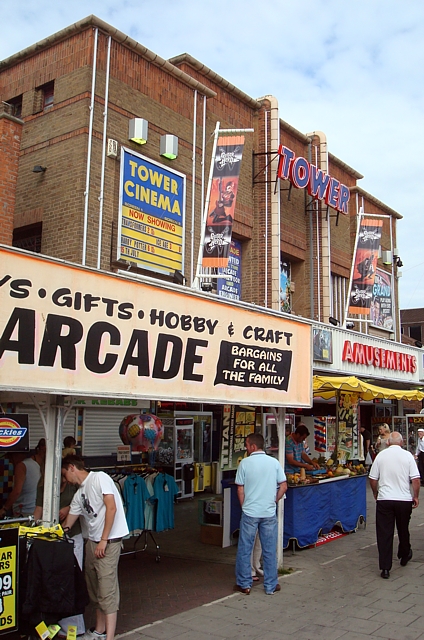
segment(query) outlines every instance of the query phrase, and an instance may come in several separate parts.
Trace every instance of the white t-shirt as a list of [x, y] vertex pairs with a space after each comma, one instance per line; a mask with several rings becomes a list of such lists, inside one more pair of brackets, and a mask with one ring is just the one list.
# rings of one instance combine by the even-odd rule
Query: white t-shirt
[[117, 510], [116, 511], [113, 524], [109, 535], [109, 539], [120, 538], [126, 536], [129, 532], [125, 516], [122, 500], [112, 479], [105, 472], [90, 472], [75, 494], [70, 506], [70, 514], [74, 515], [83, 516], [86, 526], [83, 533], [87, 533], [89, 539], [97, 542], [101, 539], [104, 527], [106, 507], [103, 498], [104, 495], [113, 494]]
[[411, 453], [403, 449], [397, 445], [391, 445], [377, 455], [372, 465], [369, 475], [371, 479], [378, 480], [378, 500], [412, 501], [412, 497], [410, 489], [410, 480], [416, 478], [421, 478], [415, 461]]

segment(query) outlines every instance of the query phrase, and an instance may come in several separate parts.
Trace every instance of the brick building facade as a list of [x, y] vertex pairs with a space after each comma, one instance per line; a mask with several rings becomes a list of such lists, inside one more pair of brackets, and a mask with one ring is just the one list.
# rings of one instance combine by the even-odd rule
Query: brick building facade
[[[3, 241], [10, 244], [12, 231], [15, 245], [25, 248], [37, 247], [43, 254], [112, 271], [129, 266], [116, 261], [118, 230], [120, 175], [119, 151], [117, 159], [105, 156], [105, 141], [111, 140], [186, 175], [185, 250], [183, 273], [189, 282], [195, 273], [201, 230], [201, 218], [212, 147], [212, 135], [218, 120], [222, 129], [254, 129], [245, 135], [244, 157], [240, 178], [233, 234], [242, 244], [242, 299], [266, 307], [280, 308], [280, 263], [284, 265], [288, 277], [286, 311], [325, 323], [331, 315], [342, 325], [357, 228], [357, 216], [360, 211], [384, 216], [382, 250], [395, 246], [397, 213], [357, 186], [362, 175], [327, 151], [327, 141], [321, 132], [301, 133], [281, 119], [275, 99], [270, 96], [258, 100], [252, 98], [187, 54], [166, 61], [93, 15], [0, 63], [1, 99], [7, 105], [0, 124], [6, 133], [7, 161], [2, 170], [9, 182], [1, 182], [9, 195], [3, 199]], [[309, 197], [307, 190], [291, 188], [288, 180], [281, 180], [275, 194], [277, 144], [282, 144], [323, 169], [352, 191], [346, 216]], [[149, 123], [147, 143], [141, 147], [128, 139], [129, 120], [141, 117]], [[159, 153], [160, 137], [167, 133], [178, 137], [179, 151], [176, 160], [165, 160]], [[368, 332], [388, 337], [388, 333], [371, 327]], [[172, 274], [146, 273], [154, 276], [172, 280]], [[379, 260], [379, 268], [392, 271]], [[363, 326], [356, 322], [355, 329], [362, 331]]]

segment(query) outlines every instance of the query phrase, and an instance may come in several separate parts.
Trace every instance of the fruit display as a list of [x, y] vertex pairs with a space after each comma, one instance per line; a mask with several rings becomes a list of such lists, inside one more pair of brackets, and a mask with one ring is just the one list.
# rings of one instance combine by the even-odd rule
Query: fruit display
[[320, 459], [314, 460], [323, 465], [322, 468], [314, 471], [311, 475], [308, 475], [304, 468], [301, 468], [299, 473], [287, 474], [287, 481], [289, 486], [300, 486], [317, 483], [321, 480], [324, 480], [341, 476], [350, 476], [363, 475], [368, 472], [362, 463], [356, 464], [356, 465], [351, 462], [344, 464], [339, 463], [337, 460], [331, 458], [324, 462]]

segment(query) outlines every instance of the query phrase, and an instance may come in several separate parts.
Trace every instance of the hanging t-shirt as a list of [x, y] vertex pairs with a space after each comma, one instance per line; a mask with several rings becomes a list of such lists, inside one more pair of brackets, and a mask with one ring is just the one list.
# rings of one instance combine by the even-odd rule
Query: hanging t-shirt
[[154, 496], [157, 500], [156, 525], [155, 530], [158, 532], [168, 529], [174, 529], [174, 500], [179, 491], [178, 487], [173, 477], [168, 474], [160, 473], [156, 478], [154, 484]]
[[126, 510], [126, 516], [128, 527], [131, 532], [145, 529], [145, 504], [150, 496], [144, 478], [136, 474], [132, 474], [126, 479], [123, 491], [124, 503]]
[[129, 533], [121, 498], [112, 479], [105, 472], [90, 472], [83, 482], [80, 486], [71, 503], [70, 508], [70, 514], [75, 515], [82, 515], [87, 526], [88, 539], [97, 542], [102, 538], [105, 519], [106, 507], [102, 496], [112, 494], [115, 500], [116, 510], [112, 527], [108, 537], [111, 539], [124, 537]]

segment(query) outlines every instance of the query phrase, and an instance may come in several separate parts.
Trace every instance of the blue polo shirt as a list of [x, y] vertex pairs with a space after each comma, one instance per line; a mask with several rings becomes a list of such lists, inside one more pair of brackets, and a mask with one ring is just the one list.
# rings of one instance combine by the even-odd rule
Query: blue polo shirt
[[286, 477], [280, 463], [274, 458], [268, 455], [263, 451], [255, 451], [241, 461], [238, 468], [235, 481], [236, 485], [243, 485], [245, 497], [242, 509], [245, 514], [251, 517], [263, 518], [275, 516], [276, 512], [276, 495], [280, 484], [286, 481]]
[[[304, 442], [296, 443], [291, 436], [286, 439], [285, 451], [285, 455], [289, 454], [293, 454], [294, 460], [299, 462], [303, 462], [302, 458], [302, 454], [304, 451]], [[299, 473], [300, 467], [292, 465], [288, 463], [286, 457], [285, 466], [285, 472], [291, 474], [295, 473]]]

